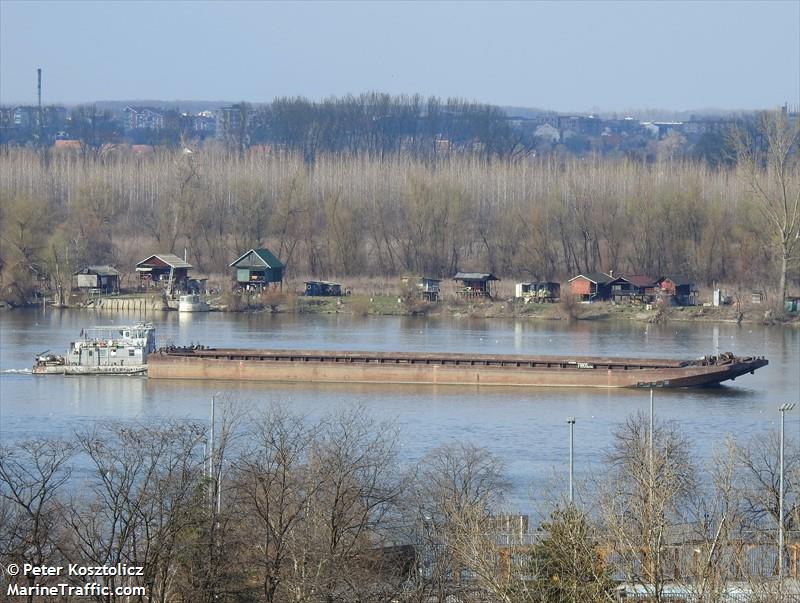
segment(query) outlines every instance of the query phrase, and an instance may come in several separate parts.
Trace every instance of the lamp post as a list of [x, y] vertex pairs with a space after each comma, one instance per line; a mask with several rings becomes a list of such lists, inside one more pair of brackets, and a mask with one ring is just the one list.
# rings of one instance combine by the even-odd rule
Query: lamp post
[[778, 410], [781, 414], [780, 426], [779, 479], [779, 516], [778, 521], [779, 525], [778, 560], [778, 574], [779, 578], [783, 578], [784, 568], [784, 562], [783, 558], [784, 552], [784, 436], [785, 412], [793, 410], [795, 403], [788, 403], [780, 406]]
[[654, 392], [652, 388], [650, 390], [649, 417], [648, 448], [649, 464], [649, 495], [651, 501], [652, 499], [654, 488]]
[[210, 451], [209, 458], [209, 478], [213, 478], [213, 468], [214, 446], [215, 413], [215, 402], [216, 392], [211, 397], [210, 438], [210, 442], [209, 447]]
[[569, 425], [569, 500], [571, 506], [574, 502], [574, 430], [575, 418], [570, 416], [567, 420], [567, 424]]

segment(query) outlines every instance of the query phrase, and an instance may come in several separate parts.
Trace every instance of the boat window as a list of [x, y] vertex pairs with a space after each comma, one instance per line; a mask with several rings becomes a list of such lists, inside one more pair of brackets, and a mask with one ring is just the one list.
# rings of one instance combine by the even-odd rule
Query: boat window
[[133, 357], [135, 353], [135, 352], [134, 348], [129, 348], [128, 352], [130, 357]]

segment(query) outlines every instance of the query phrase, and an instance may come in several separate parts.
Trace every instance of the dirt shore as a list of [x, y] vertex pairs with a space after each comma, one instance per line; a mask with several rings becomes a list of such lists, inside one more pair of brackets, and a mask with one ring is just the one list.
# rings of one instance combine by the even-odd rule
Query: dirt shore
[[628, 320], [653, 323], [676, 321], [692, 321], [800, 325], [800, 313], [778, 315], [766, 306], [756, 305], [738, 308], [734, 306], [714, 307], [670, 307], [664, 308], [604, 303], [580, 304], [526, 304], [515, 301], [464, 302], [456, 300], [446, 300], [434, 303], [420, 302], [409, 302], [400, 298], [387, 296], [377, 296], [371, 297], [355, 295], [341, 298], [314, 298], [296, 297], [279, 306], [278, 312], [330, 314], [340, 313], [366, 316], [373, 315], [427, 316], [485, 318], [520, 318], [538, 320]]
[[[563, 303], [525, 304], [520, 301], [504, 300], [467, 302], [456, 299], [446, 299], [435, 303], [405, 299], [392, 295], [367, 295], [359, 294], [340, 297], [310, 297], [283, 294], [277, 297], [263, 301], [259, 299], [237, 300], [237, 304], [230, 304], [228, 298], [212, 304], [212, 309], [220, 311], [314, 314], [346, 314], [360, 316], [414, 316], [482, 318], [510, 318], [540, 320], [622, 320], [653, 323], [681, 321], [721, 322], [780, 325], [800, 327], [800, 313], [778, 313], [764, 305], [757, 304], [714, 307], [704, 306], [682, 307], [652, 307], [606, 303]], [[68, 307], [100, 310], [115, 310], [122, 299], [135, 309], [138, 296], [109, 297], [109, 303], [98, 301], [71, 305]], [[158, 311], [161, 307], [152, 296], [141, 296], [142, 303], [146, 303], [148, 312]], [[11, 305], [5, 304], [0, 309], [12, 309]]]

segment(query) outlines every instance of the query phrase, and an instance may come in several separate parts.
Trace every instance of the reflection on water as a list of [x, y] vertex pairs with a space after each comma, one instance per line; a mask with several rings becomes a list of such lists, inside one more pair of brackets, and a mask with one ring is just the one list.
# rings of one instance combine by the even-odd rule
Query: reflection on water
[[[323, 385], [177, 381], [150, 381], [141, 377], [95, 377], [37, 376], [5, 371], [29, 369], [35, 354], [47, 349], [61, 352], [87, 325], [135, 323], [139, 316], [125, 313], [13, 311], [0, 313], [0, 438], [4, 441], [40, 435], [67, 436], [97, 421], [111, 418], [152, 421], [171, 416], [207, 420], [210, 396], [217, 392], [255, 408], [277, 402], [314, 417], [353, 404], [360, 404], [379, 417], [396, 420], [402, 431], [401, 458], [412, 461], [440, 442], [470, 439], [501, 455], [517, 485], [516, 498], [523, 507], [529, 485], [564, 473], [568, 441], [566, 417], [575, 415], [576, 475], [585, 477], [601, 459], [616, 426], [632, 412], [648, 410], [648, 396], [646, 391], [539, 388], [531, 389], [442, 386]], [[693, 357], [718, 352], [768, 356], [771, 365], [719, 388], [657, 391], [656, 408], [659, 415], [679, 422], [696, 446], [698, 458], [707, 458], [729, 433], [742, 438], [776, 426], [778, 404], [800, 400], [800, 335], [796, 329], [752, 325], [677, 323], [654, 325], [635, 323], [531, 321], [393, 317], [361, 318], [348, 316], [194, 313], [172, 312], [147, 316], [157, 324], [157, 342], [249, 347], [432, 351], [670, 357]], [[800, 413], [787, 421], [797, 421], [796, 433], [800, 432]]]

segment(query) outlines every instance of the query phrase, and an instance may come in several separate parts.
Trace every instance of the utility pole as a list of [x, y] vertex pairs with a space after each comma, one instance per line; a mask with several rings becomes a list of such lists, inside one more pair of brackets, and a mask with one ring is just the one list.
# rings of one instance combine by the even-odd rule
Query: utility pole
[[211, 416], [209, 454], [209, 478], [213, 480], [213, 470], [214, 448], [214, 439], [215, 417], [215, 400], [216, 394], [212, 394], [211, 401]]
[[784, 569], [784, 467], [784, 436], [785, 412], [793, 410], [795, 403], [788, 403], [781, 405], [778, 410], [781, 412], [780, 429], [779, 490], [779, 507], [778, 564], [778, 573], [779, 579], [783, 579]]
[[654, 392], [651, 387], [650, 392], [649, 419], [648, 446], [650, 481], [650, 495], [652, 498], [654, 483], [653, 484], [654, 477]]
[[569, 500], [571, 506], [574, 502], [574, 430], [575, 418], [570, 416], [567, 420], [567, 424], [569, 425]]

